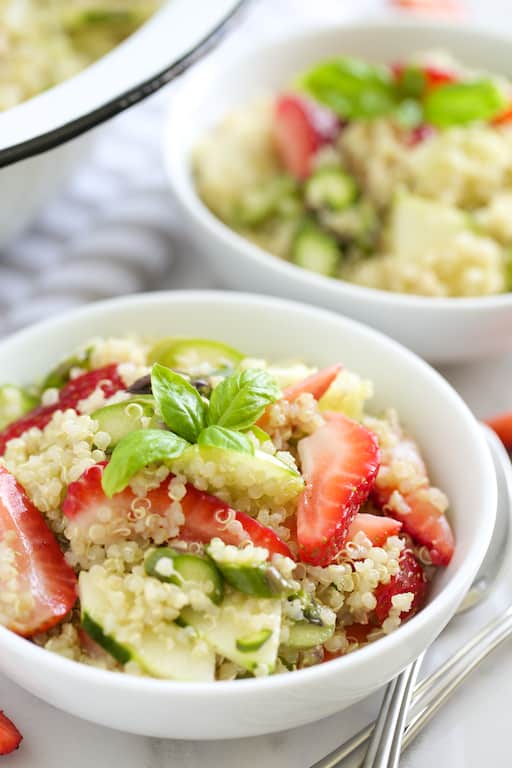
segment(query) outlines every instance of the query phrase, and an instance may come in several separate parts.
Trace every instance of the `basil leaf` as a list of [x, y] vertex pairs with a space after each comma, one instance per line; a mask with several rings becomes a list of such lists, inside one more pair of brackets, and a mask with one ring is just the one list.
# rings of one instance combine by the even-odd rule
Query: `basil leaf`
[[399, 98], [408, 99], [420, 99], [424, 93], [427, 87], [427, 77], [424, 70], [416, 66], [406, 66], [399, 74], [395, 86]]
[[249, 454], [254, 455], [254, 445], [248, 437], [240, 432], [216, 425], [211, 425], [202, 431], [199, 436], [197, 442], [200, 445], [205, 445], [217, 447]]
[[340, 58], [322, 62], [300, 77], [297, 84], [300, 89], [305, 91], [316, 100], [324, 104], [341, 116], [348, 119], [373, 117], [391, 111], [395, 103], [395, 88], [389, 70], [357, 59], [349, 58]]
[[269, 404], [275, 401], [282, 395], [273, 377], [264, 370], [256, 369], [247, 369], [225, 379], [216, 386], [211, 395], [208, 416], [208, 423], [239, 430], [248, 428], [258, 420]]
[[182, 376], [156, 362], [152, 367], [151, 378], [152, 391], [164, 420], [168, 427], [174, 432], [191, 443], [195, 442], [200, 432], [206, 425], [207, 405], [193, 386]]
[[171, 432], [158, 429], [145, 429], [132, 432], [121, 439], [113, 451], [112, 456], [102, 475], [102, 487], [108, 498], [125, 489], [134, 475], [142, 468], [154, 462], [164, 462], [168, 460], [177, 458], [188, 446], [187, 442]]
[[426, 121], [439, 127], [448, 127], [454, 125], [463, 125], [475, 121], [486, 121], [496, 115], [506, 104], [505, 96], [495, 83], [489, 80], [482, 80], [473, 82], [451, 83], [439, 86], [429, 91], [425, 98], [424, 105], [424, 112]]

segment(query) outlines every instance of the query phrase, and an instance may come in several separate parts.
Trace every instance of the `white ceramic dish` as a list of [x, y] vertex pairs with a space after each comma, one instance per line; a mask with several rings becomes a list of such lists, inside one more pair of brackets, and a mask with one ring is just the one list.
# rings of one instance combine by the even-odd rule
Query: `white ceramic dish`
[[191, 739], [215, 739], [247, 736], [281, 730], [316, 720], [347, 707], [384, 684], [430, 644], [451, 617], [476, 572], [486, 550], [494, 522], [496, 498], [495, 477], [492, 462], [481, 431], [466, 405], [450, 386], [429, 366], [393, 341], [344, 317], [295, 303], [254, 295], [216, 292], [175, 292], [134, 296], [97, 304], [26, 330], [0, 343], [0, 369], [9, 371], [10, 381], [22, 383], [38, 378], [88, 336], [137, 331], [141, 333], [204, 336], [223, 340], [253, 355], [277, 359], [299, 357], [321, 366], [339, 360], [376, 383], [375, 409], [395, 405], [407, 429], [416, 437], [426, 458], [433, 478], [451, 497], [451, 515], [456, 537], [456, 550], [452, 563], [436, 580], [428, 606], [396, 632], [348, 656], [309, 669], [268, 678], [212, 683], [178, 683], [116, 674], [81, 665], [44, 650], [0, 627], [0, 670], [29, 691], [67, 712], [112, 727], [144, 735]]
[[225, 284], [238, 289], [248, 289], [301, 300], [346, 314], [384, 331], [427, 359], [438, 362], [453, 362], [492, 356], [512, 349], [512, 293], [482, 298], [452, 299], [433, 299], [373, 290], [312, 273], [273, 256], [236, 234], [209, 212], [196, 193], [190, 173], [189, 158], [191, 150], [201, 136], [226, 113], [263, 95], [274, 92], [311, 64], [330, 55], [346, 54], [384, 62], [398, 60], [417, 50], [446, 49], [468, 65], [497, 72], [508, 72], [510, 39], [493, 32], [441, 24], [417, 24], [394, 21], [313, 30], [279, 39], [271, 44], [260, 45], [246, 52], [235, 61], [218, 58], [187, 76], [172, 102], [164, 137], [164, 148], [170, 184], [191, 234]]
[[0, 246], [22, 229], [65, 179], [87, 148], [89, 134], [80, 140], [76, 138], [123, 110], [143, 99], [183, 72], [211, 48], [220, 38], [246, 0], [209, 0], [208, 4], [200, 0], [167, 0], [156, 14], [132, 36], [78, 75], [11, 109], [0, 113], [0, 167], [7, 166], [0, 171]]

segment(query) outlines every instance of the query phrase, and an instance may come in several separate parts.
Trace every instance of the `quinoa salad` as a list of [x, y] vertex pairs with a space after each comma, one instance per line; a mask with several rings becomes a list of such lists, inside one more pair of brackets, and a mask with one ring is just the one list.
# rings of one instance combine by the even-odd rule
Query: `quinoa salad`
[[0, 387], [0, 623], [35, 644], [75, 661], [116, 672], [183, 681], [212, 681], [265, 676], [305, 668], [347, 654], [392, 632], [423, 607], [434, 572], [449, 563], [455, 548], [445, 493], [431, 485], [419, 447], [404, 430], [395, 411], [371, 412], [372, 383], [337, 363], [320, 370], [297, 361], [281, 362], [250, 358], [221, 341], [175, 337], [157, 340], [135, 337], [91, 339], [49, 373], [44, 381], [22, 388], [8, 383]]
[[0, 0], [0, 111], [6, 110], [71, 77], [108, 52], [130, 35], [153, 14], [161, 4], [161, 0], [38, 0]]
[[209, 130], [192, 152], [192, 170], [199, 195], [212, 212], [236, 232], [276, 256], [318, 274], [377, 289], [433, 297], [468, 297], [492, 295], [512, 291], [512, 91], [510, 81], [493, 74], [473, 72], [443, 52], [423, 52], [385, 66], [342, 56], [321, 62], [299, 75], [281, 91], [238, 109]]

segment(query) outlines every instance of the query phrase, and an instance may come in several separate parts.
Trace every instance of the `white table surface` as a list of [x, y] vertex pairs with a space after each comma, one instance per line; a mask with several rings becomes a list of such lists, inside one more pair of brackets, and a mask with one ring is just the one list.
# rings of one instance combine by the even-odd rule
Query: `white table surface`
[[[108, 254], [118, 280], [118, 291], [149, 289], [153, 287], [186, 288], [216, 287], [206, 261], [197, 257], [173, 215], [156, 158], [161, 117], [168, 93], [164, 94], [113, 122], [104, 132], [93, 161], [74, 180], [65, 194], [43, 214], [32, 230], [2, 256], [0, 267], [0, 330], [8, 330], [64, 307], [103, 296], [104, 276], [79, 291], [77, 275], [83, 274], [84, 266]], [[149, 739], [106, 729], [69, 716], [40, 701], [0, 676], [0, 706], [13, 718], [25, 737], [20, 750], [2, 759], [1, 768], [217, 768], [306, 768], [368, 721], [378, 708], [379, 696], [375, 696], [342, 713], [312, 725], [279, 734], [225, 742], [190, 742]], [[403, 758], [403, 768], [479, 768], [483, 765], [504, 768], [510, 766], [509, 692], [512, 688], [512, 643], [501, 648], [474, 674]], [[224, 53], [237, 46], [243, 31], [247, 35], [274, 34], [276, 27], [343, 19], [376, 8], [379, 0], [325, 0], [313, 4], [307, 0], [266, 0], [253, 10], [234, 40], [224, 43]], [[508, 359], [442, 369], [479, 417], [512, 407], [512, 356]], [[488, 602], [464, 618], [455, 619], [431, 651], [426, 665], [432, 668], [485, 621], [500, 612], [512, 599], [512, 552], [497, 589]], [[474, 0], [470, 5], [484, 23], [505, 23], [509, 1], [481, 4], [481, 0]], [[122, 228], [135, 220], [138, 230], [136, 244], [140, 253], [144, 236], [148, 245], [144, 262], [128, 246]], [[124, 142], [125, 154], [112, 152]]]

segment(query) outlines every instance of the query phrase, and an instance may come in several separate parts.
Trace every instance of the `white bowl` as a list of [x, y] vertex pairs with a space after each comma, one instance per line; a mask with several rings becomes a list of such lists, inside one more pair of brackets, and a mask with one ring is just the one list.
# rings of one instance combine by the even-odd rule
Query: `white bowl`
[[322, 367], [337, 360], [375, 382], [375, 409], [396, 406], [406, 428], [417, 438], [436, 483], [446, 491], [451, 500], [451, 516], [456, 538], [456, 551], [450, 566], [437, 577], [428, 603], [422, 611], [394, 633], [350, 655], [302, 671], [265, 678], [213, 683], [181, 683], [117, 674], [82, 665], [46, 651], [0, 627], [0, 671], [37, 696], [70, 713], [107, 726], [144, 735], [191, 739], [217, 739], [261, 734], [297, 726], [325, 717], [354, 703], [387, 682], [432, 642], [456, 610], [476, 573], [488, 545], [494, 522], [497, 489], [492, 461], [480, 429], [466, 405], [445, 380], [416, 356], [378, 333], [338, 315], [296, 303], [253, 295], [216, 292], [172, 292], [134, 296], [96, 304], [28, 329], [0, 343], [0, 370], [9, 371], [9, 380], [25, 384], [39, 377], [83, 340], [94, 335], [125, 334], [132, 329], [141, 333], [204, 336], [223, 340], [252, 355], [277, 359], [299, 357]]
[[445, 49], [469, 65], [497, 72], [507, 72], [511, 40], [492, 32], [448, 25], [400, 23], [396, 21], [315, 29], [251, 48], [235, 61], [219, 57], [187, 75], [172, 102], [164, 137], [164, 148], [169, 181], [191, 234], [225, 284], [238, 289], [248, 289], [301, 300], [344, 313], [384, 331], [427, 359], [437, 362], [454, 362], [496, 355], [512, 348], [512, 293], [480, 298], [435, 299], [374, 290], [312, 273], [271, 255], [232, 231], [208, 210], [196, 193], [190, 171], [189, 154], [199, 139], [226, 113], [261, 96], [270, 94], [291, 81], [292, 77], [317, 61], [332, 55], [346, 54], [384, 62], [399, 60], [418, 50]]
[[201, 0], [167, 0], [159, 11], [128, 39], [79, 74], [19, 105], [0, 113], [0, 240], [0, 247], [25, 227], [41, 207], [68, 177], [71, 170], [88, 148], [91, 129], [120, 112], [137, 103], [183, 72], [217, 43], [247, 0], [211, 0], [206, 4]]

